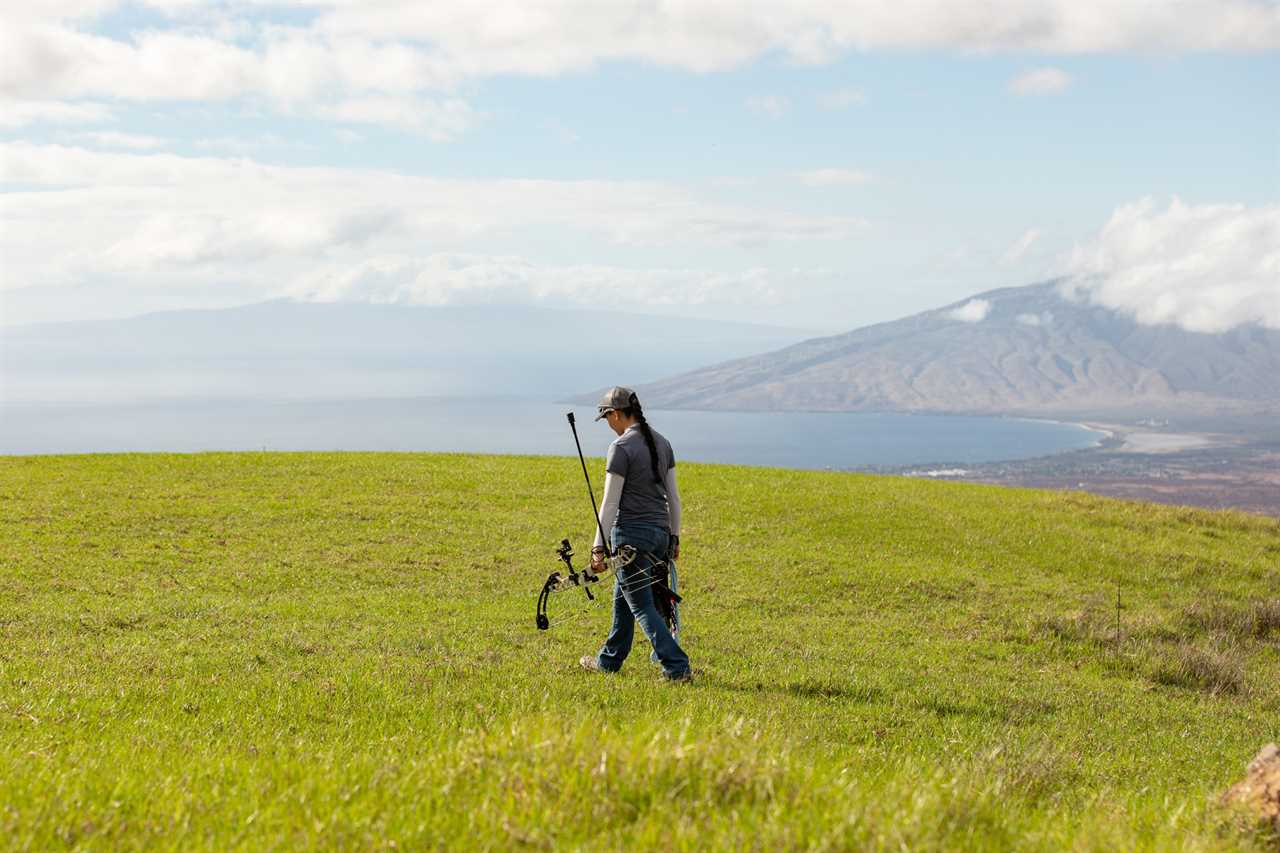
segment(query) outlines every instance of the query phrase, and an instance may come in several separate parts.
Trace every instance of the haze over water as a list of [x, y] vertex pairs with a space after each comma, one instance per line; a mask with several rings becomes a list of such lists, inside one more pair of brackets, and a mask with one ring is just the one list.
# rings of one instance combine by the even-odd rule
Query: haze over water
[[[614, 436], [605, 425], [593, 422], [594, 409], [510, 398], [417, 398], [290, 403], [244, 402], [192, 402], [121, 405], [7, 405], [0, 414], [0, 454], [239, 451], [404, 451], [571, 455], [576, 451], [565, 415], [573, 408], [585, 454], [601, 456]], [[680, 460], [817, 469], [984, 462], [1035, 457], [1095, 445], [1099, 434], [1076, 425], [1002, 418], [853, 413], [751, 413], [653, 410], [647, 414], [654, 426], [671, 440]]]

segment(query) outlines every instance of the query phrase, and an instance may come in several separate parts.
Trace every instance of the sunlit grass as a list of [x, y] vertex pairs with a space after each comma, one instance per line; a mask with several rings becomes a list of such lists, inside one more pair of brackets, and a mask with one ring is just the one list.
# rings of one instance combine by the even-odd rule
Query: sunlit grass
[[619, 677], [585, 674], [575, 662], [603, 640], [609, 613], [568, 592], [551, 600], [551, 631], [534, 630], [534, 598], [565, 535], [584, 553], [592, 524], [576, 459], [405, 454], [213, 454], [0, 458], [0, 843], [16, 848], [473, 847], [821, 848], [1224, 849], [1264, 845], [1219, 811], [1215, 801], [1264, 742], [1280, 739], [1280, 634], [1273, 616], [1280, 579], [1280, 526], [1274, 520], [1052, 493], [841, 474], [693, 465], [682, 467], [686, 644], [698, 676], [691, 686], [664, 685], [640, 648]]

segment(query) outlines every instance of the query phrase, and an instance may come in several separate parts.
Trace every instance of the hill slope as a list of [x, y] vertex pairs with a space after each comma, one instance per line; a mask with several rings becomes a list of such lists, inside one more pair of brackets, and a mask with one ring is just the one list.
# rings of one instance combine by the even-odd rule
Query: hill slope
[[[1115, 502], [1085, 496], [823, 473], [692, 465], [684, 466], [686, 645], [698, 676], [691, 686], [662, 685], [640, 647], [618, 677], [588, 675], [575, 662], [602, 642], [609, 614], [566, 592], [551, 600], [551, 631], [534, 630], [535, 596], [566, 534], [583, 551], [591, 523], [576, 458], [259, 453], [0, 458], [0, 839], [17, 849], [582, 847], [593, 849], [1261, 849], [1260, 836], [1236, 835], [1213, 803], [1264, 741], [1280, 739], [1279, 524], [1255, 517]], [[1116, 590], [1124, 597], [1117, 637]]]
[[646, 405], [691, 408], [726, 408], [739, 410], [918, 411], [977, 413], [1198, 409], [1280, 405], [1280, 333], [1259, 327], [1241, 327], [1221, 335], [1193, 333], [1174, 326], [1143, 326], [1109, 309], [1061, 298], [1054, 282], [992, 291], [954, 305], [835, 336], [808, 340], [774, 352], [729, 361], [647, 385], [643, 397]]

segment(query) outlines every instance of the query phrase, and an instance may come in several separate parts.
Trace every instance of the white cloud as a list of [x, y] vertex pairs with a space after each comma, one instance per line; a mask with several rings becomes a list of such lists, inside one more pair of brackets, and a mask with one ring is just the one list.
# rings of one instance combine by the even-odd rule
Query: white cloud
[[1010, 266], [1019, 262], [1041, 235], [1041, 230], [1032, 227], [1024, 233], [1018, 240], [1007, 249], [1001, 257], [999, 263], [1003, 266]]
[[[543, 76], [585, 71], [607, 62], [638, 62], [696, 72], [724, 71], [776, 53], [802, 63], [827, 63], [850, 53], [871, 51], [1036, 52], [1062, 55], [1100, 53], [1257, 52], [1280, 49], [1280, 16], [1271, 0], [1183, 0], [1177, 3], [1113, 3], [1102, 0], [995, 0], [981, 4], [936, 0], [817, 0], [780, 4], [773, 0], [600, 3], [596, 0], [497, 0], [487, 3], [405, 0], [213, 3], [196, 0], [151, 0], [142, 4], [167, 15], [166, 23], [116, 37], [92, 33], [93, 19], [128, 4], [107, 0], [43, 0], [39, 3], [8, 3], [0, 18], [0, 96], [36, 102], [91, 99], [199, 102], [249, 98], [290, 114], [347, 113], [361, 123], [385, 121], [443, 139], [472, 124], [457, 108], [459, 85], [504, 74]], [[1012, 83], [1012, 90], [1032, 95], [1063, 90], [1070, 78], [1059, 69], [1039, 69]], [[846, 89], [818, 96], [820, 106], [840, 109], [861, 102], [862, 92]], [[304, 25], [285, 25], [272, 17], [280, 5], [303, 8], [311, 19]], [[753, 108], [776, 117], [787, 110], [786, 98], [765, 95], [751, 100]], [[422, 121], [383, 98], [428, 106]]]
[[798, 172], [795, 177], [804, 185], [814, 187], [843, 186], [859, 186], [867, 184], [873, 180], [873, 176], [865, 171], [834, 168], [828, 168]]
[[266, 133], [252, 136], [226, 136], [202, 138], [194, 141], [194, 147], [201, 150], [230, 152], [245, 155], [264, 149], [278, 149], [285, 148], [296, 149], [312, 147], [307, 143], [296, 140], [288, 140], [276, 134]]
[[1269, 0], [1183, 0], [1177, 3], [1116, 3], [1105, 0], [992, 0], [982, 3], [962, 3], [951, 0], [861, 0], [804, 2], [691, 0], [681, 3], [597, 2], [593, 0], [496, 0], [485, 4], [404, 0], [369, 0], [359, 3], [334, 3], [317, 25], [323, 32], [377, 39], [416, 38], [434, 43], [452, 64], [539, 74], [578, 70], [602, 61], [628, 59], [699, 70], [725, 69], [773, 51], [803, 62], [829, 61], [843, 52], [875, 50], [948, 49], [967, 52], [1026, 51], [1065, 53], [1233, 50], [1259, 51], [1280, 46], [1280, 22]]
[[29, 101], [35, 98], [82, 99], [100, 97], [137, 101], [219, 102], [254, 98], [279, 113], [309, 115], [361, 123], [381, 123], [422, 133], [433, 138], [448, 138], [475, 120], [468, 107], [455, 97], [421, 94], [428, 89], [442, 90], [451, 75], [421, 46], [394, 43], [376, 44], [353, 39], [334, 42], [316, 33], [261, 25], [257, 38], [243, 45], [197, 29], [145, 30], [126, 40], [109, 38], [64, 26], [20, 26], [0, 31], [0, 94]]
[[1152, 198], [1118, 207], [1100, 233], [1089, 243], [1074, 250], [1067, 265], [1068, 277], [1062, 293], [1127, 313], [1143, 324], [1176, 324], [1193, 331], [1214, 333], [1252, 322], [1280, 329], [1280, 205], [1247, 206], [1240, 204], [1186, 205], [1176, 198], [1162, 211]]
[[852, 106], [865, 104], [866, 100], [865, 94], [861, 90], [850, 88], [846, 88], [820, 94], [816, 99], [819, 106], [824, 109], [833, 111], [846, 109]]
[[88, 132], [79, 135], [82, 137], [101, 146], [113, 148], [122, 148], [136, 150], [152, 150], [163, 146], [165, 141], [157, 137], [147, 135], [108, 131]]
[[11, 23], [22, 22], [46, 22], [88, 20], [98, 17], [117, 8], [122, 4], [120, 0], [44, 0], [38, 3], [7, 3], [2, 15]]
[[1046, 67], [1030, 71], [1022, 74], [1010, 81], [1008, 89], [1011, 93], [1021, 96], [1042, 96], [1062, 94], [1070, 87], [1073, 78], [1066, 72], [1057, 68]]
[[972, 299], [960, 307], [948, 312], [948, 316], [956, 320], [967, 323], [979, 323], [987, 317], [992, 307], [990, 301], [982, 299]]
[[106, 105], [90, 102], [48, 101], [37, 101], [0, 98], [0, 127], [21, 127], [32, 124], [46, 123], [67, 124], [90, 124], [106, 122], [112, 120], [112, 113]]
[[684, 269], [637, 269], [598, 265], [541, 266], [522, 257], [445, 253], [421, 257], [409, 255], [383, 255], [314, 270], [293, 283], [286, 292], [294, 298], [324, 302], [347, 301], [424, 305], [533, 304], [560, 306], [606, 306], [618, 308], [659, 308], [668, 306], [729, 305], [779, 305], [789, 285], [799, 279], [824, 275], [822, 271], [789, 270], [780, 272], [759, 268], [729, 273]]
[[9, 51], [11, 56], [0, 66], [0, 92], [20, 97], [30, 95], [67, 98], [106, 97], [133, 100], [223, 100], [255, 88], [255, 67], [258, 60], [253, 51], [206, 36], [174, 31], [144, 31], [128, 42], [95, 35], [67, 27], [45, 26], [10, 29], [0, 36], [0, 54]]
[[326, 269], [376, 256], [419, 256], [427, 245], [434, 254], [470, 252], [502, 253], [501, 247], [539, 245], [550, 228], [560, 238], [586, 246], [687, 247], [703, 254], [708, 247], [732, 254], [774, 244], [848, 240], [866, 225], [851, 217], [801, 215], [778, 210], [728, 205], [704, 199], [678, 184], [642, 181], [448, 180], [373, 170], [271, 166], [244, 159], [115, 153], [63, 146], [0, 143], [0, 180], [37, 188], [0, 196], [0, 254], [5, 260], [0, 288], [117, 279], [139, 286], [174, 287], [222, 280], [257, 284], [266, 296], [322, 265]]
[[755, 95], [747, 98], [745, 102], [746, 106], [752, 113], [774, 119], [780, 118], [789, 111], [790, 103], [786, 97], [777, 95]]
[[1053, 313], [1046, 311], [1039, 314], [1026, 313], [1017, 315], [1016, 322], [1022, 325], [1033, 327], [1049, 326], [1053, 320]]
[[466, 131], [478, 121], [478, 116], [465, 101], [451, 98], [439, 101], [430, 101], [418, 98], [397, 96], [366, 96], [346, 100], [336, 104], [321, 106], [316, 111], [318, 115], [336, 121], [387, 126], [423, 135], [438, 141], [450, 139]]

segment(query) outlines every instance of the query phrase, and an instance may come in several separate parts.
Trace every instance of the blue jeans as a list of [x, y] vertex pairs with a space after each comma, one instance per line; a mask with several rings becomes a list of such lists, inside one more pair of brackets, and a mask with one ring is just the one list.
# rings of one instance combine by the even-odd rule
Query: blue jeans
[[669, 544], [669, 534], [665, 529], [652, 525], [617, 525], [611, 532], [611, 541], [615, 551], [623, 545], [632, 545], [639, 553], [633, 562], [618, 572], [615, 582], [613, 605], [613, 622], [608, 636], [598, 656], [601, 668], [613, 672], [620, 670], [632, 647], [635, 623], [639, 622], [668, 678], [678, 677], [688, 672], [690, 667], [688, 658], [671, 634], [656, 607], [650, 584], [652, 567], [665, 559]]

